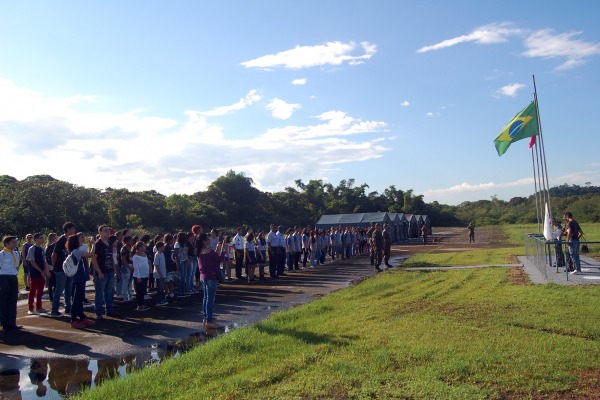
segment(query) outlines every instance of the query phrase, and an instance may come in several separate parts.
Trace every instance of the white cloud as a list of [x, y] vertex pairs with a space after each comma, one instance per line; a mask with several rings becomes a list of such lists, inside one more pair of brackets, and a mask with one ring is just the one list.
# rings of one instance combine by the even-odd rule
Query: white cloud
[[600, 54], [600, 43], [593, 43], [572, 39], [582, 33], [580, 32], [572, 32], [556, 34], [550, 29], [544, 29], [533, 32], [525, 39], [524, 44], [527, 50], [522, 54], [527, 57], [554, 58], [565, 58], [566, 60], [555, 69], [559, 71], [570, 69], [582, 65], [587, 62], [589, 57]]
[[440, 115], [441, 114], [437, 112], [433, 113], [435, 112], [428, 112], [424, 115], [429, 118], [439, 117]]
[[358, 65], [371, 58], [376, 52], [376, 46], [367, 42], [362, 42], [358, 44], [354, 42], [344, 43], [337, 41], [333, 41], [321, 45], [309, 46], [297, 46], [293, 49], [267, 55], [240, 63], [247, 68], [272, 69], [277, 67], [292, 69], [299, 69], [327, 65], [340, 65], [346, 63], [350, 65]]
[[297, 79], [294, 79], [292, 82], [293, 85], [305, 85], [307, 83], [307, 79], [305, 78], [301, 78]]
[[[231, 139], [221, 126], [210, 122], [202, 112], [190, 110], [184, 112], [183, 120], [144, 115], [143, 111], [135, 110], [123, 113], [103, 113], [88, 110], [102, 107], [102, 98], [82, 112], [75, 107], [82, 101], [90, 101], [87, 97], [54, 98], [15, 85], [9, 81], [0, 79], [0, 141], [6, 146], [3, 158], [3, 173], [22, 179], [28, 176], [42, 173], [83, 186], [101, 188], [111, 187], [135, 190], [157, 190], [164, 194], [179, 193], [191, 193], [201, 190], [230, 168], [252, 177], [260, 190], [279, 190], [293, 183], [301, 170], [303, 178], [310, 179], [324, 176], [335, 164], [355, 162], [382, 157], [389, 149], [386, 145], [386, 123], [379, 121], [363, 121], [340, 111], [327, 111], [315, 117], [316, 123], [303, 126], [287, 126], [250, 134], [243, 138]], [[22, 161], [27, 153], [27, 163]]]
[[256, 89], [251, 89], [248, 93], [244, 98], [240, 98], [238, 102], [228, 106], [223, 106], [217, 107], [209, 111], [204, 112], [200, 113], [204, 116], [220, 116], [228, 114], [245, 108], [262, 99], [262, 95], [260, 95]]
[[287, 103], [283, 100], [276, 98], [275, 97], [266, 107], [267, 110], [271, 111], [273, 117], [283, 120], [289, 119], [296, 109], [302, 108], [300, 104], [295, 104]]
[[510, 97], [516, 97], [518, 90], [519, 90], [526, 87], [527, 86], [521, 83], [512, 83], [499, 88], [495, 93], [495, 97], [507, 96]]
[[513, 23], [494, 23], [477, 28], [468, 34], [445, 40], [436, 44], [422, 47], [416, 51], [422, 53], [430, 51], [442, 49], [454, 46], [461, 43], [474, 42], [481, 44], [492, 44], [506, 42], [510, 36], [518, 35], [522, 34], [522, 30], [514, 27]]
[[401, 106], [406, 107], [410, 106], [410, 102], [405, 100], [406, 101], [402, 101], [400, 104]]

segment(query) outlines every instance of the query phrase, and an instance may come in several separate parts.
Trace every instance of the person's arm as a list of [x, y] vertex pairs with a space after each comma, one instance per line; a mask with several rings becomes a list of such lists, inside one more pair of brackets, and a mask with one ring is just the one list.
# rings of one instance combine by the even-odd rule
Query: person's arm
[[160, 279], [163, 279], [164, 277], [162, 274], [160, 267], [160, 263], [159, 258], [160, 258], [159, 253], [157, 253], [154, 258], [154, 262], [153, 263], [154, 267], [154, 271], [158, 272]]
[[86, 258], [90, 259], [93, 268], [96, 272], [99, 278], [103, 279], [104, 276], [101, 270], [97, 261], [97, 255], [93, 252], [86, 252], [82, 254], [82, 258]]
[[178, 272], [181, 268], [180, 265], [180, 260], [179, 256], [180, 248], [174, 247], [174, 257]]

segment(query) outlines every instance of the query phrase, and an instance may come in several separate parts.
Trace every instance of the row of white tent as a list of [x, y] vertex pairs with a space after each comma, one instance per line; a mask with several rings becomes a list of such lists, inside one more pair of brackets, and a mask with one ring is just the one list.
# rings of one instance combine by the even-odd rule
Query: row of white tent
[[421, 236], [422, 225], [426, 225], [428, 234], [432, 233], [431, 226], [431, 222], [428, 215], [422, 215], [387, 212], [375, 212], [373, 213], [363, 213], [341, 214], [322, 215], [315, 226], [318, 229], [328, 229], [339, 226], [346, 227], [369, 227], [372, 222], [390, 225], [393, 241], [398, 242]]

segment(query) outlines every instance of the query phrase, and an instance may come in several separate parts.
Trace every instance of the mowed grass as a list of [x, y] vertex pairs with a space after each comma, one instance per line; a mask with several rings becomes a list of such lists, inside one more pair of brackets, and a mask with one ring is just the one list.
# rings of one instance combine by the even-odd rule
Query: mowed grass
[[338, 291], [300, 307], [276, 314], [255, 326], [240, 329], [211, 341], [180, 357], [132, 374], [124, 379], [105, 382], [99, 387], [80, 396], [86, 399], [184, 399], [193, 398], [242, 399], [275, 398], [287, 399], [404, 398], [428, 399], [437, 398], [451, 399], [512, 398], [571, 392], [577, 387], [580, 374], [600, 371], [600, 287], [571, 287], [552, 285], [514, 286], [507, 278], [508, 268], [486, 268], [482, 269], [415, 272], [395, 270], [380, 274], [353, 287]]

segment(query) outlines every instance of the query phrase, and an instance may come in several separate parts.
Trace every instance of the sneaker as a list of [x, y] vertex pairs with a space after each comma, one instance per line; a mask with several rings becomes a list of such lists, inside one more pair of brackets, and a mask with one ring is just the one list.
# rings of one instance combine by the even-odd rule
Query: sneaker
[[178, 296], [184, 298], [185, 297], [189, 297], [189, 294], [185, 293], [181, 294]]
[[144, 298], [144, 300], [150, 300], [151, 298], [151, 296], [147, 295], [145, 295]]
[[135, 309], [138, 311], [145, 311], [149, 310], [150, 307], [146, 306], [139, 306]]
[[87, 318], [85, 318], [80, 322], [86, 326], [90, 326], [95, 324], [95, 322]]
[[30, 315], [34, 315], [36, 314], [34, 310], [28, 310], [27, 314]]
[[161, 305], [167, 305], [168, 303], [168, 301], [164, 299], [160, 301], [156, 304]]
[[571, 275], [576, 275], [580, 274], [580, 271], [575, 270], [575, 271], [570, 272]]
[[103, 315], [99, 314], [96, 314], [96, 321], [99, 321], [104, 319]]
[[63, 316], [63, 314], [59, 312], [55, 312], [53, 311], [49, 313], [49, 316], [55, 318], [59, 318]]
[[81, 329], [85, 328], [87, 326], [82, 322], [78, 321], [74, 321], [70, 323], [72, 328]]
[[26, 286], [25, 290], [26, 288], [26, 291], [30, 291], [30, 286]]
[[46, 313], [49, 311], [43, 308], [39, 308], [38, 310], [37, 308], [35, 312], [39, 314], [42, 313]]

